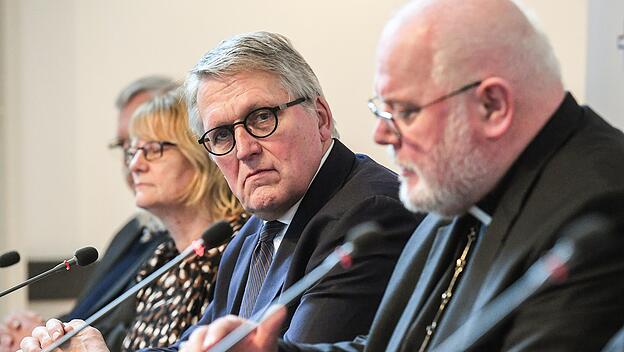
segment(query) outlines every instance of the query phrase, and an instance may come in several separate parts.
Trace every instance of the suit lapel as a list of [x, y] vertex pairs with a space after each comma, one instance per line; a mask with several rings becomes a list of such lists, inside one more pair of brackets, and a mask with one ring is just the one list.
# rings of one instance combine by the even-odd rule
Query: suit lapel
[[86, 295], [90, 293], [92, 287], [97, 281], [101, 280], [105, 272], [111, 271], [111, 267], [134, 241], [140, 234], [140, 229], [139, 222], [136, 217], [127, 222], [113, 239], [101, 260], [97, 264], [94, 272], [91, 276], [91, 279], [85, 286], [77, 300], [79, 303]]
[[[316, 216], [329, 199], [341, 188], [352, 169], [355, 162], [355, 155], [338, 140], [334, 140], [334, 146], [328, 157], [311, 184], [302, 200], [298, 209], [283, 239], [292, 244], [294, 248], [290, 248], [291, 253], [283, 253], [291, 258], [293, 254], [298, 256], [297, 266], [301, 268], [307, 267], [308, 263], [303, 263], [301, 258], [308, 260], [316, 248], [318, 232], [311, 219]], [[300, 270], [289, 270], [283, 285], [285, 289], [301, 278], [306, 273]], [[299, 241], [301, 237], [305, 237], [303, 241]], [[284, 258], [280, 254], [280, 259]]]
[[[135, 277], [138, 270], [143, 264], [153, 253], [156, 247], [166, 239], [167, 233], [161, 232], [154, 234], [154, 236], [159, 236], [150, 243], [141, 244], [148, 247], [143, 250], [140, 257], [113, 283], [113, 285], [104, 292], [97, 302], [96, 301], [87, 313], [88, 315], [92, 315], [115, 298], [119, 296], [121, 292], [126, 290], [135, 283]], [[125, 226], [120, 233], [120, 241], [111, 245], [111, 254], [106, 262], [103, 262], [100, 269], [104, 271], [112, 270], [110, 269], [128, 249], [143, 233], [143, 228], [135, 217], [130, 224]]]
[[[258, 299], [254, 308], [254, 313], [263, 309], [279, 295], [281, 291], [300, 279], [303, 273], [294, 273], [289, 269], [296, 249], [300, 248], [299, 239], [304, 231], [311, 231], [309, 224], [312, 217], [316, 215], [323, 206], [335, 193], [341, 187], [352, 168], [355, 161], [355, 155], [338, 140], [334, 140], [334, 146], [328, 157], [311, 184], [303, 198], [286, 232], [272, 263], [264, 283], [259, 294]], [[315, 248], [315, 243], [310, 243], [308, 247], [300, 249], [303, 252], [310, 252]], [[248, 269], [251, 253], [245, 263]]]
[[370, 330], [366, 345], [366, 351], [379, 351], [386, 350], [391, 336], [398, 323], [402, 313], [406, 308], [422, 273], [421, 268], [425, 267], [433, 244], [437, 237], [438, 227], [449, 225], [449, 220], [441, 218], [433, 214], [428, 214], [411, 236], [404, 248], [393, 272]]
[[159, 239], [144, 245], [148, 247], [142, 252], [141, 257], [132, 264], [114, 283], [111, 287], [107, 289], [97, 302], [92, 306], [88, 314], [91, 315], [117, 297], [124, 291], [136, 284], [136, 278], [138, 271], [148, 258], [153, 254], [156, 247], [162, 243], [167, 238], [168, 234], [162, 232], [157, 235]]
[[109, 269], [112, 263], [116, 263], [121, 256], [142, 234], [142, 227], [139, 222], [135, 216], [120, 232], [120, 236], [119, 241], [115, 243], [111, 243], [111, 247], [110, 249], [111, 253], [108, 257], [106, 263], [102, 262], [102, 266], [107, 270]]
[[442, 267], [437, 263], [445, 262], [444, 258], [448, 256], [454, 249], [454, 244], [456, 244], [452, 237], [454, 229], [457, 224], [457, 218], [453, 222], [447, 225], [423, 231], [423, 233], [430, 233], [434, 231], [437, 233], [426, 261], [427, 265], [425, 265], [414, 290], [398, 322], [387, 347], [387, 351], [398, 351], [403, 340], [406, 335], [408, 330], [418, 315], [422, 314], [422, 311], [427, 300], [447, 268]]

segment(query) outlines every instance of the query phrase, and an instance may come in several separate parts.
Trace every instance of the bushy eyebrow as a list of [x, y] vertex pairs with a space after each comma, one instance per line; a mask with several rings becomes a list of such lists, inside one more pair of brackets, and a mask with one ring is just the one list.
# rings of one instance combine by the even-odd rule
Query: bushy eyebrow
[[238, 117], [233, 121], [228, 123], [224, 123], [207, 129], [205, 130], [211, 130], [216, 128], [230, 126], [237, 122], [243, 121], [244, 118], [254, 111], [263, 108], [269, 108], [275, 105], [273, 105], [261, 103], [257, 101], [256, 101], [247, 106], [243, 111], [246, 111]]
[[380, 99], [382, 103], [392, 110], [394, 110], [400, 107], [400, 111], [405, 111], [420, 110], [420, 106], [418, 104], [411, 102], [404, 101], [396, 99], [394, 99], [384, 100]]

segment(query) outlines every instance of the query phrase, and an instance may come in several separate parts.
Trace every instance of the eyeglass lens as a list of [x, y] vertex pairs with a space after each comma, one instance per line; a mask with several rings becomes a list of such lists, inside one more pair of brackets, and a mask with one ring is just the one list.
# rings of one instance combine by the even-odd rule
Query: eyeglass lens
[[144, 157], [147, 161], [151, 161], [158, 158], [162, 156], [163, 146], [164, 148], [164, 143], [153, 141], [155, 142], [146, 142], [143, 146], [139, 147], [135, 147], [127, 148], [125, 154], [126, 160], [125, 158], [126, 164], [130, 164], [135, 155], [140, 151], [142, 151]]

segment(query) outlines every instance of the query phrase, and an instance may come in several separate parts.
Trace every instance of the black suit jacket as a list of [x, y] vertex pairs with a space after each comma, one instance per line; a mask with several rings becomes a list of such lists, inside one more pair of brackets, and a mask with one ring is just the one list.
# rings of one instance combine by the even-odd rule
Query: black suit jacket
[[[398, 199], [398, 183], [396, 175], [364, 155], [355, 155], [341, 143], [336, 140], [332, 150], [303, 199], [278, 249], [257, 302], [255, 311], [265, 307], [283, 291], [313, 269], [339, 245], [344, 242], [346, 233], [354, 226], [365, 221], [376, 221], [385, 229], [377, 245], [366, 249], [354, 259], [354, 263], [349, 269], [337, 268], [333, 270], [288, 307], [288, 317], [282, 332], [285, 340], [302, 342], [337, 341], [348, 339], [367, 332], [397, 259], [407, 239], [421, 218], [406, 211]], [[258, 238], [257, 232], [263, 221], [254, 216], [246, 224], [235, 239], [228, 245], [221, 262], [215, 288], [215, 296], [208, 310], [198, 324], [208, 324], [219, 317], [238, 313], [247, 278], [252, 251]], [[181, 340], [188, 338], [191, 331], [187, 331]]]
[[[624, 188], [624, 136], [589, 109], [577, 105], [572, 96], [568, 94], [556, 113], [521, 155], [505, 178], [491, 222], [478, 239], [465, 269], [432, 339], [430, 349], [438, 345], [465, 322], [470, 314], [483, 307], [522, 276], [529, 267], [552, 246], [561, 235], [562, 227], [584, 212], [588, 205]], [[475, 349], [481, 351], [598, 351], [624, 322], [624, 235], [608, 238], [612, 251], [598, 253], [581, 247], [565, 283], [543, 290], [520, 306], [519, 310], [504, 324], [491, 331]], [[425, 327], [432, 322], [427, 313], [438, 309], [441, 297], [433, 294], [437, 286], [448, 287], [440, 282], [440, 273], [449, 269], [444, 253], [454, 240], [458, 219], [446, 220], [431, 214], [420, 225], [406, 246], [389, 284], [368, 336], [359, 338], [353, 342], [336, 345], [296, 346], [282, 344], [282, 350], [369, 351], [415, 351], [420, 347]], [[624, 197], [620, 197], [613, 201], [624, 202]]]

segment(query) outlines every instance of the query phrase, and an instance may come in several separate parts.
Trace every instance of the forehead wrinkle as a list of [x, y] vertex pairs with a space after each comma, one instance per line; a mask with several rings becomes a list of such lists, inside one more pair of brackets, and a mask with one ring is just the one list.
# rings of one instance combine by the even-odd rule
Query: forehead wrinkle
[[[207, 98], [207, 105], [217, 105], [217, 107], [204, 111], [212, 115], [213, 112], [221, 110], [230, 110], [235, 116], [229, 116], [219, 117], [219, 120], [231, 122], [242, 119], [251, 111], [258, 108], [272, 106], [271, 104], [277, 104], [273, 100], [283, 92], [282, 85], [271, 75], [260, 72], [249, 72], [247, 73], [240, 73], [232, 76], [208, 80], [206, 82], [213, 85], [209, 88], [205, 85], [201, 88], [205, 93], [210, 89], [209, 94], [204, 94], [203, 97]], [[226, 100], [219, 101], [212, 97], [216, 95], [224, 96]], [[275, 94], [270, 93], [275, 90]]]

